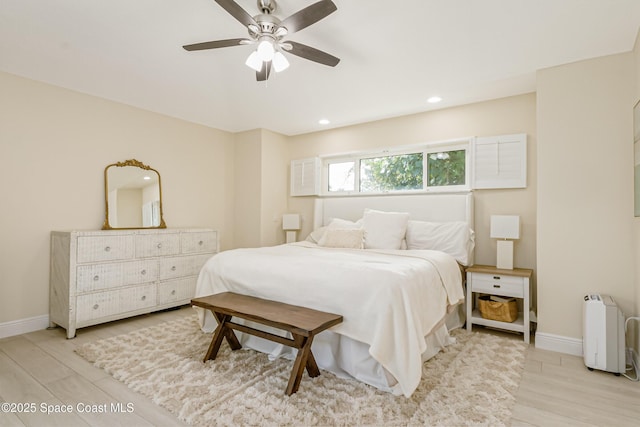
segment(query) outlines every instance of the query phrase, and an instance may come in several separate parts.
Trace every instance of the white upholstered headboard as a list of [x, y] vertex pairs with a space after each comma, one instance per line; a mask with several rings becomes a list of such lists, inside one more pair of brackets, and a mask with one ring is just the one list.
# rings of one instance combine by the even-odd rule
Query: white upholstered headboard
[[468, 223], [471, 229], [474, 229], [474, 217], [473, 196], [471, 192], [463, 193], [398, 195], [366, 196], [320, 198], [315, 200], [314, 221], [314, 229], [327, 224], [334, 218], [340, 218], [355, 221], [362, 217], [365, 208], [394, 212], [409, 212], [412, 220], [440, 222], [455, 221], [464, 221]]

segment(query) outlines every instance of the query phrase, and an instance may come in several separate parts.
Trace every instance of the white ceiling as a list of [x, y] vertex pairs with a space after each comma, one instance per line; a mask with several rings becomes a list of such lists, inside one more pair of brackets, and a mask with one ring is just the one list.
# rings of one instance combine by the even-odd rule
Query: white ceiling
[[[0, 0], [0, 70], [231, 132], [262, 128], [291, 135], [535, 91], [535, 70], [590, 58], [632, 50], [640, 22], [640, 0], [333, 0], [339, 10], [321, 21], [286, 38], [310, 45], [342, 59], [334, 69], [288, 54], [290, 69], [271, 76], [267, 83], [255, 81], [255, 72], [243, 64], [252, 49], [251, 45], [196, 52], [183, 51], [182, 45], [212, 40], [247, 37], [246, 29], [213, 0]], [[279, 0], [276, 16], [282, 19], [315, 2], [311, 0]], [[256, 0], [236, 0], [251, 16], [258, 13]], [[440, 95], [445, 100], [434, 106], [425, 101], [431, 95]], [[332, 121], [327, 127], [317, 124], [322, 117]]]

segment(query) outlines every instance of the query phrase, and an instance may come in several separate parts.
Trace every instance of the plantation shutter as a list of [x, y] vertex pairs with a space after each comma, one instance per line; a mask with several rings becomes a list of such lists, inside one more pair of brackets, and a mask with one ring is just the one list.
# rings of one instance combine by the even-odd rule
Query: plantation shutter
[[290, 188], [291, 196], [300, 196], [319, 195], [320, 191], [321, 162], [319, 158], [315, 157], [316, 158], [311, 158], [296, 160], [292, 160], [290, 169], [291, 177], [291, 184]]
[[472, 189], [519, 188], [526, 188], [526, 134], [516, 134], [487, 137], [477, 137], [473, 146], [473, 166]]

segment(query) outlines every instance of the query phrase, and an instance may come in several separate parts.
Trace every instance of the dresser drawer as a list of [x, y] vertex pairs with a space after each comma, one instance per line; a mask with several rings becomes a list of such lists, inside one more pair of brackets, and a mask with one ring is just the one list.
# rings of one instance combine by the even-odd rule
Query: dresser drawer
[[524, 279], [521, 277], [495, 274], [471, 273], [472, 287], [473, 292], [487, 293], [497, 295], [506, 295], [520, 298], [524, 298]]
[[201, 255], [177, 257], [168, 258], [162, 261], [160, 267], [160, 280], [170, 279], [189, 276], [198, 275], [203, 265], [212, 256], [208, 254], [209, 255]]
[[184, 300], [186, 301], [194, 298], [195, 294], [197, 278], [194, 276], [173, 280], [160, 283], [158, 287], [158, 304], [162, 305], [165, 304]]
[[159, 276], [159, 261], [156, 259], [150, 259], [133, 262], [124, 263], [124, 281], [126, 285], [153, 282], [158, 280]]
[[121, 308], [123, 312], [136, 310], [144, 308], [148, 308], [157, 305], [157, 288], [156, 284], [149, 284], [147, 285], [128, 288], [120, 290]]
[[208, 231], [206, 232], [186, 232], [181, 234], [181, 252], [184, 254], [188, 254], [208, 252], [215, 252], [217, 249], [217, 233], [213, 231]]
[[94, 264], [79, 266], [77, 268], [77, 293], [79, 294], [99, 290], [119, 287], [124, 284], [123, 263], [115, 264]]
[[77, 238], [77, 262], [82, 263], [119, 260], [124, 260], [133, 258], [134, 248], [134, 243], [133, 236], [129, 235], [124, 235], [106, 236], [82, 236]]
[[180, 240], [180, 235], [177, 233], [164, 233], [162, 234], [149, 234], [137, 235], [135, 238], [135, 254], [136, 258], [156, 257], [160, 256], [175, 255], [179, 254]]
[[76, 302], [78, 323], [86, 322], [91, 320], [114, 315], [129, 311], [156, 306], [156, 284], [140, 286], [110, 291], [92, 293], [78, 296]]

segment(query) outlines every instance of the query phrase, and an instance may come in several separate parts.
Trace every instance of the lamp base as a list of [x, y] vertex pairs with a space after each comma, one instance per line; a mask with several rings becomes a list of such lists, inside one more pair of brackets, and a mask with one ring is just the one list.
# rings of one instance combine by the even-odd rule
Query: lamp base
[[513, 269], [513, 241], [505, 240], [498, 240], [497, 243], [497, 256], [496, 267], [502, 269]]
[[297, 241], [297, 235], [296, 237], [297, 232], [295, 231], [286, 231], [286, 243], [292, 243]]

